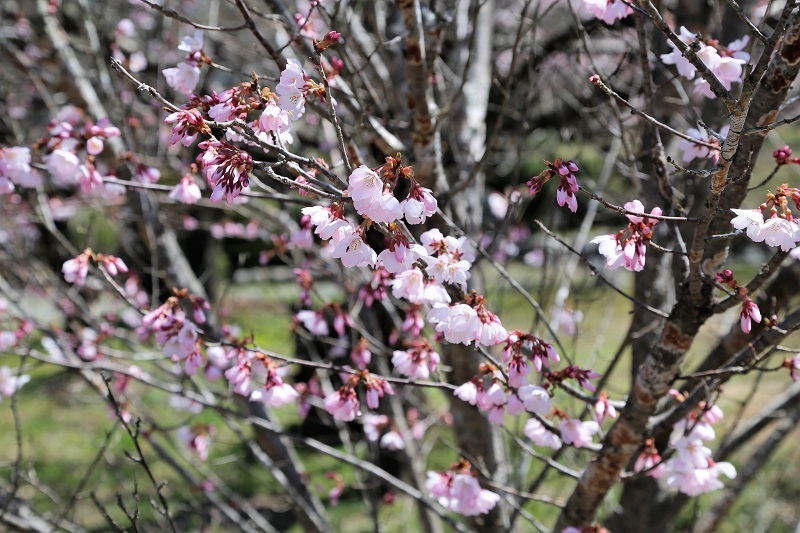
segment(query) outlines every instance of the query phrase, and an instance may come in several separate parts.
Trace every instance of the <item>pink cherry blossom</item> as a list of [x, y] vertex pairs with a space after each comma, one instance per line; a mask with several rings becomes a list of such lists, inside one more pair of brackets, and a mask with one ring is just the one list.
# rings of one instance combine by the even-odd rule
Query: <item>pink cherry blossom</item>
[[120, 273], [128, 273], [128, 268], [121, 258], [117, 257], [103, 254], [98, 254], [98, 259], [103, 265], [111, 276], [115, 276]]
[[563, 442], [567, 444], [571, 444], [577, 448], [588, 447], [592, 442], [592, 435], [596, 434], [600, 429], [599, 424], [594, 421], [582, 421], [578, 419], [565, 419], [560, 422], [558, 426]]
[[301, 210], [304, 216], [310, 216], [310, 223], [315, 229], [314, 233], [318, 235], [325, 240], [331, 239], [336, 231], [341, 228], [352, 225], [344, 216], [340, 204], [334, 204], [329, 207], [316, 206], [306, 207]]
[[206, 461], [210, 449], [211, 439], [216, 433], [215, 427], [210, 425], [192, 427], [186, 426], [180, 427], [177, 431], [177, 438], [185, 444], [190, 450], [196, 454], [201, 461]]
[[518, 397], [523, 403], [525, 410], [534, 413], [545, 415], [551, 411], [551, 399], [547, 390], [539, 386], [529, 384], [520, 387], [517, 393]]
[[407, 222], [411, 224], [419, 224], [423, 223], [430, 217], [436, 213], [437, 207], [437, 201], [433, 196], [431, 190], [415, 184], [410, 190], [407, 198], [400, 203], [400, 207]]
[[75, 185], [78, 181], [81, 174], [80, 171], [81, 164], [79, 158], [71, 151], [63, 149], [57, 149], [44, 158], [46, 169], [53, 177], [57, 185], [62, 186], [68, 186]]
[[392, 359], [392, 363], [400, 374], [407, 376], [413, 379], [428, 379], [432, 373], [437, 370], [440, 360], [439, 354], [433, 350], [429, 344], [423, 341], [415, 344], [412, 348], [404, 351], [398, 350], [394, 351]]
[[548, 167], [537, 176], [530, 179], [527, 184], [530, 190], [530, 194], [534, 195], [541, 191], [544, 185], [553, 177], [558, 176], [560, 181], [557, 191], [557, 202], [560, 207], [566, 205], [574, 214], [577, 210], [577, 200], [575, 194], [580, 190], [576, 180], [575, 173], [579, 171], [579, 167], [572, 161], [565, 161], [561, 158], [556, 158], [553, 162], [545, 161]]
[[609, 403], [606, 393], [601, 393], [600, 397], [595, 404], [595, 413], [597, 418], [598, 424], [602, 424], [606, 417], [613, 419], [616, 418], [617, 414], [615, 407]]
[[264, 386], [252, 392], [250, 396], [250, 401], [261, 401], [268, 407], [279, 407], [283, 405], [296, 402], [299, 398], [300, 394], [290, 385], [283, 381], [274, 368], [269, 368], [266, 380]]
[[30, 381], [30, 376], [26, 375], [20, 375], [17, 371], [13, 370], [7, 366], [2, 366], [0, 369], [0, 402], [5, 397], [10, 397], [24, 385]]
[[[612, 270], [622, 266], [631, 271], [639, 272], [644, 269], [646, 248], [652, 237], [654, 227], [659, 221], [654, 219], [628, 214], [627, 217], [630, 221], [628, 227], [614, 235], [605, 235], [594, 238], [591, 243], [599, 244], [599, 252], [606, 257], [607, 267]], [[644, 213], [644, 206], [637, 200], [625, 203], [624, 208], [628, 211]], [[652, 215], [660, 216], [662, 212], [658, 206], [651, 211]]]
[[345, 386], [325, 398], [323, 403], [327, 412], [334, 416], [334, 418], [347, 422], [353, 420], [360, 415], [360, 403], [353, 388], [348, 386]]
[[66, 261], [62, 267], [62, 272], [64, 275], [65, 281], [81, 286], [85, 283], [86, 278], [88, 274], [89, 262], [92, 257], [92, 253], [91, 250], [87, 249], [75, 258]]
[[458, 304], [451, 306], [437, 302], [427, 316], [427, 320], [435, 326], [436, 331], [442, 333], [446, 341], [456, 344], [469, 344], [479, 338], [483, 325], [475, 309], [465, 304]]
[[161, 71], [164, 76], [168, 85], [177, 92], [187, 95], [192, 94], [199, 81], [200, 75], [200, 68], [192, 63], [182, 62], [175, 67], [166, 68]]
[[597, 18], [602, 20], [607, 24], [611, 25], [618, 19], [623, 19], [633, 13], [633, 9], [620, 0], [583, 0], [583, 4], [588, 11]]
[[331, 256], [342, 260], [342, 264], [347, 268], [369, 266], [375, 266], [377, 260], [377, 256], [374, 250], [365, 242], [361, 232], [351, 226], [350, 227], [344, 226], [336, 232], [340, 239], [335, 244]]
[[427, 480], [425, 484], [430, 496], [438, 500], [440, 504], [449, 509], [465, 516], [475, 516], [489, 512], [500, 501], [500, 496], [490, 491], [480, 488], [478, 481], [474, 476], [464, 473], [457, 473], [453, 471], [441, 472], [428, 471]]
[[353, 170], [348, 179], [348, 195], [353, 201], [354, 207], [359, 214], [364, 215], [372, 210], [374, 204], [380, 204], [383, 200], [383, 191], [384, 185], [378, 174], [364, 165], [362, 165]]
[[752, 327], [752, 320], [759, 324], [762, 319], [761, 313], [756, 303], [752, 301], [749, 297], [745, 297], [740, 315], [741, 328], [744, 333], [749, 334]]
[[320, 311], [300, 310], [295, 316], [296, 320], [303, 324], [303, 325], [308, 331], [314, 335], [323, 336], [327, 336], [330, 334], [328, 325], [323, 313]]
[[249, 184], [249, 174], [253, 168], [253, 159], [248, 153], [237, 148], [225, 141], [204, 141], [197, 146], [205, 151], [200, 160], [209, 183], [214, 188], [209, 200], [213, 202], [218, 202], [224, 197], [229, 205]]
[[413, 244], [409, 246], [407, 242], [399, 241], [393, 241], [388, 248], [382, 251], [377, 257], [378, 263], [382, 265], [389, 273], [396, 274], [407, 271], [412, 268], [415, 262], [421, 257], [427, 256], [427, 252], [424, 247], [418, 244]]
[[196, 203], [201, 199], [201, 192], [199, 187], [195, 182], [191, 175], [185, 175], [174, 189], [170, 192], [169, 197], [181, 203], [192, 205]]
[[195, 109], [188, 109], [175, 112], [166, 117], [164, 123], [173, 124], [171, 145], [179, 141], [185, 146], [191, 146], [195, 141], [199, 133], [204, 133], [210, 131], [199, 112]]
[[562, 441], [557, 435], [546, 427], [536, 418], [532, 418], [527, 421], [523, 432], [532, 442], [538, 446], [548, 447], [558, 451], [562, 446]]
[[454, 391], [454, 395], [460, 399], [472, 405], [476, 405], [477, 404], [479, 392], [483, 391], [482, 382], [473, 380], [465, 383], [458, 387]]

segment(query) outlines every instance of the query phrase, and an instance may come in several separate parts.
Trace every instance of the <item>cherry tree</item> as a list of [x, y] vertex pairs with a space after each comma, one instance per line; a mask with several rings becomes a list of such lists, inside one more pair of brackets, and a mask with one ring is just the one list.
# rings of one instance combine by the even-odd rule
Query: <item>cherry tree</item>
[[[38, 0], [4, 7], [6, 67], [0, 125], [0, 401], [11, 413], [0, 497], [0, 523], [25, 530], [101, 528], [175, 531], [215, 527], [253, 531], [417, 528], [426, 531], [713, 531], [728, 522], [732, 508], [794, 430], [800, 415], [796, 338], [800, 188], [793, 155], [794, 83], [800, 69], [800, 20], [796, 1], [658, 2], [647, 0], [493, 0], [477, 2], [219, 1], [212, 2]], [[52, 375], [65, 376], [109, 416], [101, 431], [82, 443], [92, 456], [65, 495], [41, 485], [27, 407], [47, 403], [54, 427], [68, 408], [46, 393]], [[113, 488], [95, 477], [96, 470], [118, 480]], [[767, 387], [778, 395], [767, 403], [758, 394]], [[247, 472], [256, 489], [238, 481]]]

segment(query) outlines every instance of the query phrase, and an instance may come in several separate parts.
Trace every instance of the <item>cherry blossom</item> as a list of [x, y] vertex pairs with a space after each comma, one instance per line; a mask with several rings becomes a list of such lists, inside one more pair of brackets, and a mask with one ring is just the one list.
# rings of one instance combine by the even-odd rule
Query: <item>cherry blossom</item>
[[26, 375], [21, 375], [7, 366], [2, 366], [0, 369], [0, 402], [5, 397], [10, 397], [24, 385], [30, 381], [30, 376]]
[[54, 179], [57, 185], [66, 187], [67, 186], [75, 185], [78, 181], [81, 174], [81, 165], [80, 160], [74, 152], [65, 149], [59, 148], [43, 158], [47, 171]]
[[[688, 163], [697, 158], [711, 158], [716, 165], [720, 155], [720, 148], [714, 149], [701, 145], [685, 139], [681, 139], [677, 147], [682, 151], [682, 159], [684, 163]], [[711, 144], [720, 145], [720, 140], [716, 137], [711, 135], [704, 129], [688, 128], [686, 134], [691, 137], [705, 142]], [[718, 133], [724, 138], [729, 130], [729, 126], [727, 125]]]
[[577, 448], [588, 447], [592, 442], [592, 436], [600, 430], [599, 424], [594, 421], [582, 421], [578, 419], [570, 419], [568, 418], [560, 421], [558, 426], [563, 442], [567, 444], [571, 444]]
[[192, 94], [199, 81], [201, 72], [199, 67], [194, 64], [185, 62], [181, 62], [175, 67], [166, 68], [161, 71], [164, 76], [168, 85], [177, 92], [187, 95]]
[[427, 252], [424, 247], [418, 244], [413, 244], [409, 246], [407, 242], [399, 241], [392, 241], [387, 249], [383, 250], [377, 257], [378, 263], [383, 265], [387, 272], [394, 274], [402, 273], [409, 270], [419, 258], [427, 256]]
[[588, 11], [597, 18], [602, 20], [607, 24], [611, 25], [618, 19], [622, 19], [633, 13], [633, 9], [620, 0], [583, 0], [583, 4]]
[[547, 390], [539, 386], [529, 384], [520, 387], [517, 393], [518, 397], [523, 403], [525, 410], [534, 413], [545, 415], [551, 411], [551, 399]]
[[461, 385], [454, 390], [454, 395], [460, 399], [472, 405], [477, 405], [479, 395], [485, 393], [482, 382], [476, 379], [475, 379]]
[[90, 249], [87, 249], [76, 257], [65, 262], [62, 267], [62, 272], [64, 275], [65, 281], [81, 286], [85, 283], [86, 278], [88, 274], [89, 262], [92, 257], [92, 253]]
[[269, 362], [267, 365], [267, 376], [264, 386], [250, 393], [250, 401], [261, 401], [268, 407], [279, 407], [289, 403], [293, 403], [299, 399], [300, 394], [290, 385], [284, 382], [278, 374], [277, 369], [273, 363]]
[[616, 418], [617, 414], [615, 407], [609, 403], [606, 393], [602, 392], [594, 408], [598, 424], [602, 424], [606, 417], [613, 419]]
[[763, 234], [762, 229], [764, 224], [763, 215], [761, 211], [757, 209], [750, 210], [730, 209], [736, 216], [730, 221], [734, 228], [741, 230], [746, 230], [747, 236], [755, 242], [763, 242], [765, 238]]
[[305, 100], [304, 91], [306, 84], [304, 72], [300, 63], [297, 59], [289, 58], [286, 67], [281, 74], [279, 84], [276, 88], [276, 93], [279, 98], [278, 104], [280, 108], [287, 112], [291, 120], [297, 120], [304, 114], [305, 108]]
[[121, 273], [128, 273], [128, 268], [121, 258], [103, 254], [97, 254], [96, 259], [101, 262], [111, 276], [115, 276]]
[[659, 454], [652, 439], [648, 439], [645, 443], [645, 447], [643, 451], [636, 460], [634, 466], [634, 472], [642, 472], [647, 471], [647, 474], [656, 479], [662, 477], [666, 471], [662, 458]]
[[384, 195], [384, 185], [378, 174], [362, 164], [349, 175], [347, 192], [357, 212], [378, 222], [391, 222], [403, 215], [400, 205], [396, 198], [390, 194]]
[[762, 319], [761, 313], [756, 303], [752, 301], [749, 297], [745, 297], [740, 315], [741, 328], [744, 333], [749, 334], [752, 327], [752, 320], [759, 324]]
[[195, 182], [191, 175], [184, 175], [174, 189], [170, 192], [169, 197], [181, 203], [190, 204], [195, 204], [201, 199], [201, 192], [199, 187]]
[[394, 391], [390, 383], [365, 370], [361, 374], [361, 378], [366, 388], [366, 398], [368, 407], [372, 409], [377, 409], [379, 405], [379, 399], [384, 397], [384, 395], [393, 395]]
[[392, 363], [400, 374], [407, 376], [413, 379], [428, 379], [432, 373], [437, 370], [440, 360], [439, 354], [433, 350], [427, 342], [423, 341], [414, 344], [412, 348], [404, 351], [400, 350], [393, 351]]
[[214, 188], [210, 198], [213, 203], [219, 201], [224, 197], [229, 205], [249, 184], [249, 174], [253, 168], [253, 161], [251, 156], [246, 152], [238, 149], [225, 141], [204, 141], [197, 146], [205, 152], [199, 157], [209, 184]]
[[412, 186], [407, 198], [400, 202], [400, 207], [407, 222], [411, 224], [419, 224], [423, 223], [430, 217], [436, 213], [437, 207], [437, 201], [433, 196], [431, 190], [417, 185]]
[[535, 445], [551, 448], [558, 451], [562, 446], [562, 441], [555, 433], [550, 430], [536, 418], [532, 418], [527, 421], [523, 432]]
[[346, 385], [325, 398], [323, 403], [325, 410], [339, 420], [346, 421], [351, 421], [361, 414], [360, 409], [360, 403], [356, 395], [355, 390], [350, 386]]
[[345, 226], [338, 230], [335, 235], [336, 241], [331, 256], [335, 258], [340, 258], [343, 264], [346, 268], [369, 266], [375, 266], [377, 260], [377, 256], [375, 252], [365, 241], [361, 232], [356, 228], [352, 226]]
[[475, 309], [465, 304], [457, 304], [450, 306], [440, 303], [436, 303], [428, 314], [427, 319], [430, 323], [434, 324], [437, 331], [443, 334], [446, 341], [456, 344], [470, 344], [480, 337], [482, 328], [482, 324]]
[[[750, 57], [748, 53], [743, 51], [749, 42], [750, 37], [746, 36], [731, 43], [726, 47], [721, 45], [718, 41], [709, 39], [698, 44], [697, 56], [716, 77], [726, 90], [730, 90], [733, 82], [738, 82], [741, 78], [743, 71], [743, 66], [749, 61]], [[672, 53], [660, 55], [662, 62], [669, 65], [675, 65], [679, 74], [689, 80], [695, 79], [696, 69], [676, 46], [669, 40], [668, 45], [672, 48]], [[699, 78], [695, 81], [696, 91], [709, 98], [716, 97], [705, 80]], [[680, 27], [679, 39], [686, 44], [690, 44], [697, 40], [697, 36], [684, 27]]]
[[303, 324], [303, 325], [308, 331], [314, 335], [323, 336], [327, 336], [330, 334], [327, 322], [322, 311], [300, 310], [295, 316], [296, 320]]
[[210, 129], [205, 123], [199, 112], [195, 109], [188, 109], [175, 112], [167, 116], [164, 122], [169, 124], [173, 124], [171, 145], [179, 141], [186, 147], [191, 146], [195, 141], [199, 133], [210, 133]]
[[[612, 270], [622, 266], [628, 270], [638, 272], [644, 268], [646, 248], [652, 237], [652, 231], [658, 220], [628, 214], [627, 216], [630, 222], [627, 228], [615, 234], [595, 237], [591, 242], [599, 245], [599, 252], [606, 257], [607, 268]], [[625, 203], [624, 208], [628, 211], [643, 213], [645, 208], [639, 200]], [[658, 206], [651, 211], [652, 215], [660, 216], [663, 212]]]
[[186, 52], [189, 54], [203, 50], [203, 30], [197, 29], [193, 35], [187, 35], [183, 37], [178, 47], [179, 50]]
[[476, 478], [468, 473], [457, 473], [453, 471], [441, 472], [428, 471], [427, 480], [425, 484], [430, 496], [437, 499], [442, 506], [465, 516], [475, 516], [489, 512], [500, 501], [500, 496], [490, 491], [481, 488]]
[[180, 441], [184, 443], [190, 450], [196, 454], [201, 461], [206, 461], [210, 449], [211, 439], [216, 433], [216, 428], [212, 425], [198, 425], [193, 427], [185, 426], [178, 428], [176, 435]]
[[[665, 477], [667, 487], [676, 488], [685, 495], [694, 496], [722, 488], [724, 484], [718, 479], [721, 474], [731, 478], [736, 478], [736, 470], [730, 463], [712, 461], [711, 450], [702, 443], [713, 440], [716, 434], [711, 426], [722, 418], [722, 411], [716, 406], [708, 406], [703, 402], [686, 417], [675, 424], [669, 442], [676, 453], [665, 462], [657, 475]], [[651, 456], [658, 453], [653, 450], [649, 452]], [[646, 458], [641, 461], [646, 464]]]
[[565, 161], [560, 158], [556, 158], [553, 162], [545, 161], [548, 167], [537, 176], [533, 177], [527, 183], [531, 195], [537, 194], [550, 179], [557, 176], [561, 179], [557, 191], [557, 202], [560, 207], [566, 205], [574, 214], [577, 210], [577, 200], [575, 194], [580, 190], [576, 180], [575, 173], [579, 171], [579, 167], [572, 161]]

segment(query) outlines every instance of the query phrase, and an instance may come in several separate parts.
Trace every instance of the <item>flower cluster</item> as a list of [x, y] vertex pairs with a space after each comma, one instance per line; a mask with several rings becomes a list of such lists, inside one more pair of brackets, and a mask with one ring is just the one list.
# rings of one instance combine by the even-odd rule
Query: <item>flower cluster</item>
[[169, 86], [177, 92], [187, 95], [191, 94], [199, 81], [200, 75], [200, 64], [210, 61], [203, 52], [203, 31], [197, 30], [193, 35], [184, 37], [178, 47], [179, 50], [186, 52], [185, 60], [174, 67], [163, 69], [162, 72]]
[[777, 165], [796, 164], [800, 164], [800, 157], [792, 158], [792, 149], [787, 145], [783, 147], [778, 149], [773, 152], [773, 156]]
[[400, 450], [405, 448], [405, 443], [401, 435], [394, 427], [389, 417], [385, 415], [380, 415], [368, 414], [363, 417], [364, 432], [367, 439], [372, 442], [379, 441], [379, 447], [394, 451]]
[[537, 176], [533, 177], [527, 182], [531, 195], [537, 194], [549, 180], [555, 176], [560, 177], [560, 181], [557, 191], [557, 202], [560, 207], [566, 205], [574, 214], [577, 210], [577, 200], [575, 195], [579, 190], [575, 175], [579, 170], [578, 166], [572, 161], [565, 161], [560, 158], [556, 158], [553, 162], [545, 161], [548, 167]]
[[[717, 149], [701, 145], [682, 138], [677, 147], [682, 151], [682, 158], [684, 163], [688, 163], [697, 158], [711, 158], [716, 165], [720, 155], [720, 138], [709, 134], [707, 130], [701, 129], [689, 128], [686, 133], [693, 138], [703, 141], [709, 144], [717, 146]], [[729, 130], [729, 126], [725, 125], [718, 134], [723, 139], [727, 134]]]
[[464, 460], [445, 472], [428, 471], [425, 485], [430, 497], [437, 499], [439, 503], [448, 509], [466, 516], [475, 516], [486, 513], [493, 509], [500, 499], [500, 495], [481, 488], [477, 479], [471, 472], [471, 467]]
[[174, 144], [179, 141], [186, 147], [191, 146], [197, 138], [198, 134], [202, 133], [207, 134], [211, 131], [205, 122], [200, 112], [195, 109], [191, 108], [178, 111], [166, 116], [165, 123], [173, 124], [172, 133], [172, 138], [170, 144]]
[[290, 385], [283, 381], [279, 374], [278, 366], [271, 360], [262, 354], [258, 354], [266, 369], [267, 374], [264, 385], [260, 388], [252, 392], [250, 396], [250, 401], [261, 401], [268, 407], [279, 407], [286, 404], [293, 403], [299, 399], [299, 393]]
[[366, 370], [362, 370], [349, 377], [344, 385], [336, 391], [327, 396], [323, 401], [324, 409], [335, 418], [344, 421], [351, 421], [361, 415], [360, 402], [356, 393], [356, 388], [359, 383], [364, 384], [366, 391], [365, 395], [368, 407], [372, 409], [377, 409], [379, 405], [379, 400], [386, 395], [393, 395], [394, 391], [389, 383]]
[[214, 188], [209, 200], [213, 202], [218, 202], [224, 197], [228, 204], [232, 204], [234, 199], [245, 189], [249, 186], [249, 174], [253, 168], [253, 159], [248, 153], [233, 146], [225, 141], [204, 141], [197, 146], [205, 151], [199, 158], [208, 182]]
[[[704, 42], [699, 42], [697, 56], [716, 77], [726, 89], [730, 90], [733, 82], [738, 82], [741, 78], [744, 66], [750, 58], [749, 53], [743, 51], [749, 42], [749, 35], [731, 43], [726, 47], [721, 45], [718, 41], [709, 39]], [[695, 79], [696, 69], [677, 47], [673, 42], [667, 42], [672, 50], [669, 54], [661, 54], [661, 59], [665, 64], [675, 65], [680, 75], [689, 80]], [[699, 77], [695, 82], [697, 92], [709, 98], [715, 98], [708, 82]], [[696, 41], [697, 37], [685, 27], [680, 27], [679, 39], [688, 45]]]
[[545, 415], [551, 411], [551, 398], [546, 389], [536, 385], [525, 385], [515, 390], [504, 385], [501, 380], [501, 373], [492, 365], [486, 364], [481, 366], [481, 375], [474, 378], [455, 389], [454, 395], [463, 401], [476, 406], [482, 411], [487, 412], [489, 421], [498, 424], [503, 424], [506, 412], [513, 417], [525, 412], [534, 413]]
[[[628, 214], [629, 223], [628, 227], [615, 234], [599, 236], [593, 239], [591, 243], [599, 244], [599, 251], [606, 259], [607, 267], [612, 270], [622, 266], [628, 270], [638, 272], [644, 268], [646, 248], [653, 235], [653, 227], [657, 224], [658, 220], [636, 215]], [[626, 211], [638, 213], [644, 213], [644, 206], [638, 199], [623, 205]], [[651, 210], [651, 215], [660, 216], [663, 212], [658, 206]]]
[[[120, 130], [111, 124], [107, 117], [95, 122], [86, 118], [81, 110], [68, 106], [61, 109], [48, 126], [48, 133], [37, 143], [38, 147], [46, 153], [42, 159], [44, 167], [52, 181], [58, 188], [70, 188], [80, 185], [83, 194], [104, 195], [110, 196], [120, 194], [124, 191], [122, 187], [105, 183], [103, 175], [108, 173], [104, 164], [100, 162], [99, 157], [105, 148], [105, 140], [120, 136]], [[43, 183], [42, 176], [33, 163], [29, 149], [14, 147], [0, 150], [0, 194], [12, 192], [15, 185], [27, 188], [37, 187]], [[136, 156], [129, 155], [124, 158], [133, 161]]]
[[408, 223], [415, 224], [422, 223], [436, 212], [437, 203], [430, 190], [414, 182], [406, 199], [401, 203], [393, 194], [391, 185], [383, 181], [377, 173], [366, 166], [362, 165], [352, 171], [349, 177], [347, 191], [357, 212], [361, 215], [375, 222], [382, 223], [390, 223], [398, 220], [405, 216]]
[[553, 346], [533, 335], [516, 330], [510, 333], [506, 340], [506, 345], [503, 350], [503, 361], [507, 366], [508, 384], [513, 387], [522, 387], [524, 379], [531, 371], [530, 361], [537, 372], [541, 372], [542, 368], [549, 366], [549, 362], [558, 363], [560, 359]]
[[[180, 305], [180, 298], [186, 294], [181, 294], [169, 297], [165, 303], [145, 315], [141, 320], [142, 333], [156, 333], [156, 342], [163, 346], [164, 354], [176, 361], [185, 361], [187, 375], [193, 375], [203, 360], [199, 350], [199, 330], [196, 324], [188, 318]], [[203, 318], [203, 314], [195, 313], [194, 318]]]
[[[663, 464], [663, 470], [651, 470], [651, 477], [663, 476], [668, 487], [677, 489], [688, 496], [694, 496], [720, 489], [723, 485], [719, 478], [720, 474], [732, 479], [736, 477], [736, 471], [733, 465], [727, 462], [715, 462], [711, 457], [711, 450], [702, 443], [715, 439], [715, 432], [711, 426], [724, 417], [720, 408], [702, 403], [696, 410], [674, 425], [669, 441], [670, 445], [676, 453]], [[647, 459], [643, 459], [642, 464], [646, 464]]]
[[756, 303], [752, 301], [748, 295], [748, 289], [740, 286], [735, 279], [731, 270], [727, 269], [722, 272], [716, 274], [716, 279], [718, 283], [729, 286], [733, 290], [735, 295], [743, 300], [740, 316], [741, 329], [745, 333], [749, 334], [752, 328], [752, 322], [760, 323], [762, 319], [762, 315]]
[[440, 361], [439, 354], [433, 350], [431, 346], [426, 340], [415, 342], [408, 350], [395, 350], [392, 359], [392, 363], [399, 373], [412, 379], [428, 379], [432, 373], [436, 372]]
[[[776, 193], [768, 192], [766, 201], [760, 205], [758, 209], [748, 210], [730, 209], [736, 215], [731, 221], [733, 227], [740, 230], [745, 230], [748, 237], [755, 242], [764, 242], [771, 247], [780, 247], [782, 251], [791, 251], [800, 241], [800, 226], [789, 208], [789, 200], [793, 201], [796, 207], [800, 208], [800, 189], [788, 187], [786, 183], [777, 188]], [[768, 211], [770, 216], [765, 221], [764, 213]]]
[[607, 24], [611, 25], [618, 19], [623, 19], [633, 13], [633, 9], [629, 7], [626, 3], [620, 0], [583, 0], [583, 4], [587, 11], [588, 11], [597, 18], [602, 20]]
[[3, 365], [0, 369], [0, 402], [5, 397], [10, 397], [31, 379], [29, 375], [20, 375], [9, 367]]
[[486, 308], [486, 301], [484, 297], [472, 294], [467, 296], [464, 303], [449, 305], [442, 303], [435, 303], [427, 316], [427, 320], [435, 326], [436, 331], [442, 333], [446, 341], [453, 343], [460, 343], [468, 345], [474, 342], [479, 345], [490, 346], [498, 344], [506, 340], [508, 333], [502, 325], [500, 319]]
[[210, 448], [211, 438], [216, 435], [216, 430], [215, 426], [208, 424], [199, 424], [192, 426], [183, 426], [177, 429], [176, 435], [179, 440], [203, 462], [207, 459]]
[[475, 251], [466, 237], [455, 238], [450, 236], [445, 237], [438, 229], [432, 229], [422, 234], [419, 239], [428, 253], [428, 257], [422, 257], [423, 261], [427, 264], [426, 273], [438, 284], [450, 283], [459, 286], [462, 290], [466, 290], [466, 283], [470, 276], [469, 270], [476, 257]]
[[111, 276], [115, 276], [121, 273], [128, 273], [128, 268], [121, 258], [104, 254], [94, 253], [91, 249], [87, 248], [80, 254], [74, 258], [64, 262], [62, 266], [62, 272], [66, 282], [81, 286], [83, 286], [88, 275], [90, 261], [94, 261], [102, 265]]
[[12, 147], [8, 148], [0, 148], [0, 194], [11, 194], [15, 189], [15, 185], [26, 187], [35, 187], [41, 179], [38, 174], [31, 166], [31, 157], [30, 148], [26, 147]]

